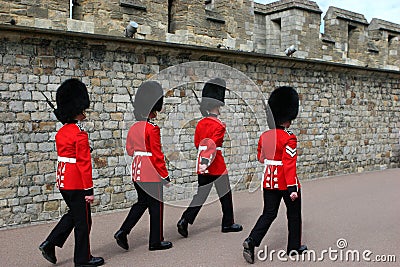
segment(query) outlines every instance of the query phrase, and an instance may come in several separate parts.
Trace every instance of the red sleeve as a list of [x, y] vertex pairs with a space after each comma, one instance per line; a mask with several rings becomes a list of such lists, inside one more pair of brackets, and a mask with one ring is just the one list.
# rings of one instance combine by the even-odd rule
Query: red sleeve
[[213, 140], [209, 138], [204, 138], [199, 144], [199, 155], [198, 164], [207, 164], [209, 167], [215, 158], [217, 150], [216, 149], [217, 146]]
[[[199, 149], [198, 160], [198, 164], [207, 164], [209, 167], [214, 160], [217, 152], [217, 147], [222, 147], [223, 142], [225, 133], [225, 126], [219, 121], [207, 126], [213, 129], [202, 129], [202, 125], [198, 125], [196, 128], [195, 137], [195, 146]], [[207, 137], [200, 140], [199, 136], [199, 132], [203, 131], [205, 130], [212, 133], [212, 135]]]
[[93, 191], [92, 170], [91, 157], [90, 152], [90, 148], [88, 139], [88, 135], [86, 132], [82, 131], [77, 134], [76, 141], [76, 165], [81, 174], [84, 190], [89, 190]]
[[294, 187], [298, 192], [298, 183], [296, 170], [297, 154], [297, 139], [295, 135], [291, 135], [285, 145], [282, 157], [282, 161], [285, 175], [286, 182], [288, 187]]
[[265, 158], [263, 154], [262, 147], [263, 139], [263, 135], [261, 135], [258, 142], [257, 155], [257, 160], [258, 158], [259, 162], [264, 163], [264, 160]]
[[201, 125], [197, 124], [196, 128], [195, 129], [194, 140], [194, 144], [197, 149], [198, 149], [200, 141], [201, 141], [200, 139], [199, 132], [201, 131], [200, 127], [201, 129]]
[[127, 153], [129, 156], [133, 156], [134, 150], [132, 138], [133, 136], [131, 135], [133, 135], [132, 131], [132, 127], [131, 127], [128, 133], [126, 140], [126, 149]]
[[213, 133], [212, 137], [211, 138], [215, 143], [217, 147], [222, 147], [223, 142], [225, 133], [225, 127], [223, 125], [219, 124], [217, 124], [217, 126]]
[[153, 126], [155, 127], [152, 127], [149, 133], [150, 149], [149, 153], [150, 152], [152, 153], [151, 160], [152, 163], [155, 168], [161, 177], [164, 178], [168, 177], [168, 170], [167, 170], [163, 152], [162, 153], [161, 147], [160, 128], [157, 126]]

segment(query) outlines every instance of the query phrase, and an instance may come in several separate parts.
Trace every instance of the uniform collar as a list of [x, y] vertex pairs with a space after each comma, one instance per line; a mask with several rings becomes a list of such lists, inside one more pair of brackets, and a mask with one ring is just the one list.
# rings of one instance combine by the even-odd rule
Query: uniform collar
[[217, 114], [209, 113], [208, 113], [207, 117], [213, 117], [218, 118], [218, 115]]
[[81, 131], [85, 131], [84, 127], [81, 121], [76, 121], [75, 123]]

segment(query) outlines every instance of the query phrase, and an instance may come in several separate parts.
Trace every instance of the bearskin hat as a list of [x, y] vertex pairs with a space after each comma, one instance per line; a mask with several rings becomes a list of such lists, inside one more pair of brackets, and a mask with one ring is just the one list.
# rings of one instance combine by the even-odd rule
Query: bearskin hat
[[200, 106], [200, 110], [204, 117], [205, 116], [209, 113], [207, 111], [214, 108], [215, 107], [220, 106], [224, 106], [225, 104], [225, 98], [226, 84], [225, 80], [224, 80], [220, 78], [213, 78], [205, 83], [205, 84], [202, 91], [202, 100]]
[[269, 111], [267, 111], [268, 126], [272, 129], [281, 124], [285, 122], [293, 120], [297, 117], [299, 109], [299, 98], [298, 94], [294, 88], [286, 86], [281, 86], [283, 87], [279, 87], [272, 92], [268, 101]]
[[76, 121], [75, 117], [80, 114], [89, 107], [90, 103], [88, 92], [86, 87], [84, 83], [77, 79], [73, 78], [65, 81], [61, 84], [57, 90], [56, 97], [57, 108], [54, 111], [57, 118], [62, 124], [68, 123], [72, 123]]
[[134, 103], [133, 102], [134, 108], [134, 113], [136, 120], [146, 120], [151, 112], [156, 111], [161, 111], [163, 104], [163, 91], [161, 86], [158, 82], [154, 81], [147, 81], [142, 83], [139, 87], [135, 96]]

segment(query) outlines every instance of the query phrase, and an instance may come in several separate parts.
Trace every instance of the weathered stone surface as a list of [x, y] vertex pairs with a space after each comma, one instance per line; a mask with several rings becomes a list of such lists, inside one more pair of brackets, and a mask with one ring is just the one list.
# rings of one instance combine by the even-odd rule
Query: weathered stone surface
[[[44, 92], [54, 102], [56, 90], [60, 83], [70, 77], [81, 77], [88, 87], [91, 104], [85, 124], [93, 150], [92, 157], [96, 201], [93, 208], [96, 212], [129, 207], [138, 198], [130, 177], [130, 157], [124, 153], [126, 134], [134, 121], [128, 90], [134, 96], [137, 88], [146, 78], [160, 79], [165, 91], [164, 110], [158, 114], [156, 122], [161, 127], [161, 138], [169, 172], [175, 186], [165, 191], [165, 200], [170, 201], [190, 198], [196, 191], [195, 160], [197, 153], [193, 143], [194, 128], [201, 117], [192, 89], [200, 96], [205, 79], [216, 76], [226, 77], [229, 90], [226, 95], [226, 104], [222, 109], [221, 119], [228, 124], [223, 150], [234, 190], [244, 190], [262, 173], [262, 166], [256, 162], [256, 147], [260, 133], [266, 129], [265, 114], [260, 99], [266, 98], [276, 86], [291, 85], [300, 93], [300, 112], [292, 127], [298, 138], [298, 175], [302, 179], [399, 167], [399, 125], [393, 125], [393, 118], [399, 118], [400, 73], [393, 71], [377, 70], [304, 60], [185, 46], [177, 46], [98, 36], [85, 38], [81, 33], [34, 32], [20, 31], [3, 31], [0, 26], [0, 57], [7, 67], [0, 67], [1, 120], [0, 169], [0, 204], [3, 223], [0, 227], [56, 218], [67, 209], [55, 184], [56, 151], [54, 141], [55, 133], [62, 125], [55, 118], [40, 92]], [[36, 65], [24, 65], [24, 58], [30, 58], [31, 62], [45, 63], [49, 73], [35, 71]], [[197, 62], [193, 68], [179, 63]], [[255, 84], [260, 91], [253, 91]]]
[[58, 201], [48, 201], [44, 203], [44, 210], [45, 212], [56, 211], [60, 208], [60, 202]]
[[[199, 1], [176, 0], [167, 2], [155, 0], [93, 1], [79, 1], [79, 5], [74, 6], [70, 15], [69, 1], [58, 2], [50, 0], [24, 1], [15, 5], [3, 0], [0, 4], [0, 23], [9, 24], [12, 17], [19, 26], [25, 26], [122, 37], [127, 24], [133, 20], [139, 25], [134, 38], [204, 46], [215, 48], [281, 55], [285, 55], [284, 50], [293, 45], [297, 51], [291, 57], [323, 60], [368, 67], [399, 70], [400, 38], [400, 25], [375, 18], [369, 24], [364, 15], [336, 7], [329, 7], [323, 19], [325, 32], [320, 34], [321, 15], [322, 11], [316, 2], [307, 0], [280, 0], [265, 5], [256, 3], [252, 0], [235, 0]], [[40, 60], [29, 61], [29, 57], [19, 55], [15, 57], [3, 57], [3, 64], [14, 62], [19, 66], [27, 66], [31, 63], [36, 64], [34, 74], [43, 74], [46, 70]], [[77, 62], [70, 64], [70, 69], [78, 69]], [[113, 63], [115, 67], [122, 63]], [[64, 70], [66, 74], [72, 70]], [[114, 69], [120, 72], [120, 67]]]

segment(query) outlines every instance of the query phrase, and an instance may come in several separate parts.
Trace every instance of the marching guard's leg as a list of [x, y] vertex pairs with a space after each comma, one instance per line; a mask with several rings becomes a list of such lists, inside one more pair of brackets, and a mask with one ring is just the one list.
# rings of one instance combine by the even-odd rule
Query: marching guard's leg
[[301, 216], [301, 193], [299, 190], [298, 194], [298, 198], [296, 200], [292, 201], [289, 196], [289, 192], [284, 192], [284, 201], [287, 208], [288, 232], [288, 236], [287, 251], [288, 255], [291, 251], [302, 252], [307, 249], [301, 248], [301, 241], [302, 221]]
[[129, 245], [127, 240], [127, 236], [131, 231], [136, 224], [140, 219], [148, 207], [147, 200], [147, 195], [145, 191], [142, 187], [142, 184], [134, 183], [134, 185], [138, 195], [138, 200], [131, 208], [126, 218], [118, 231], [113, 235], [116, 240], [118, 245], [125, 250], [129, 250]]
[[198, 177], [198, 188], [197, 192], [194, 196], [188, 208], [184, 213], [183, 217], [187, 219], [187, 221], [191, 224], [193, 224], [196, 217], [198, 213], [207, 199], [212, 187], [212, 180], [207, 176], [209, 175], [203, 175], [199, 174]]

